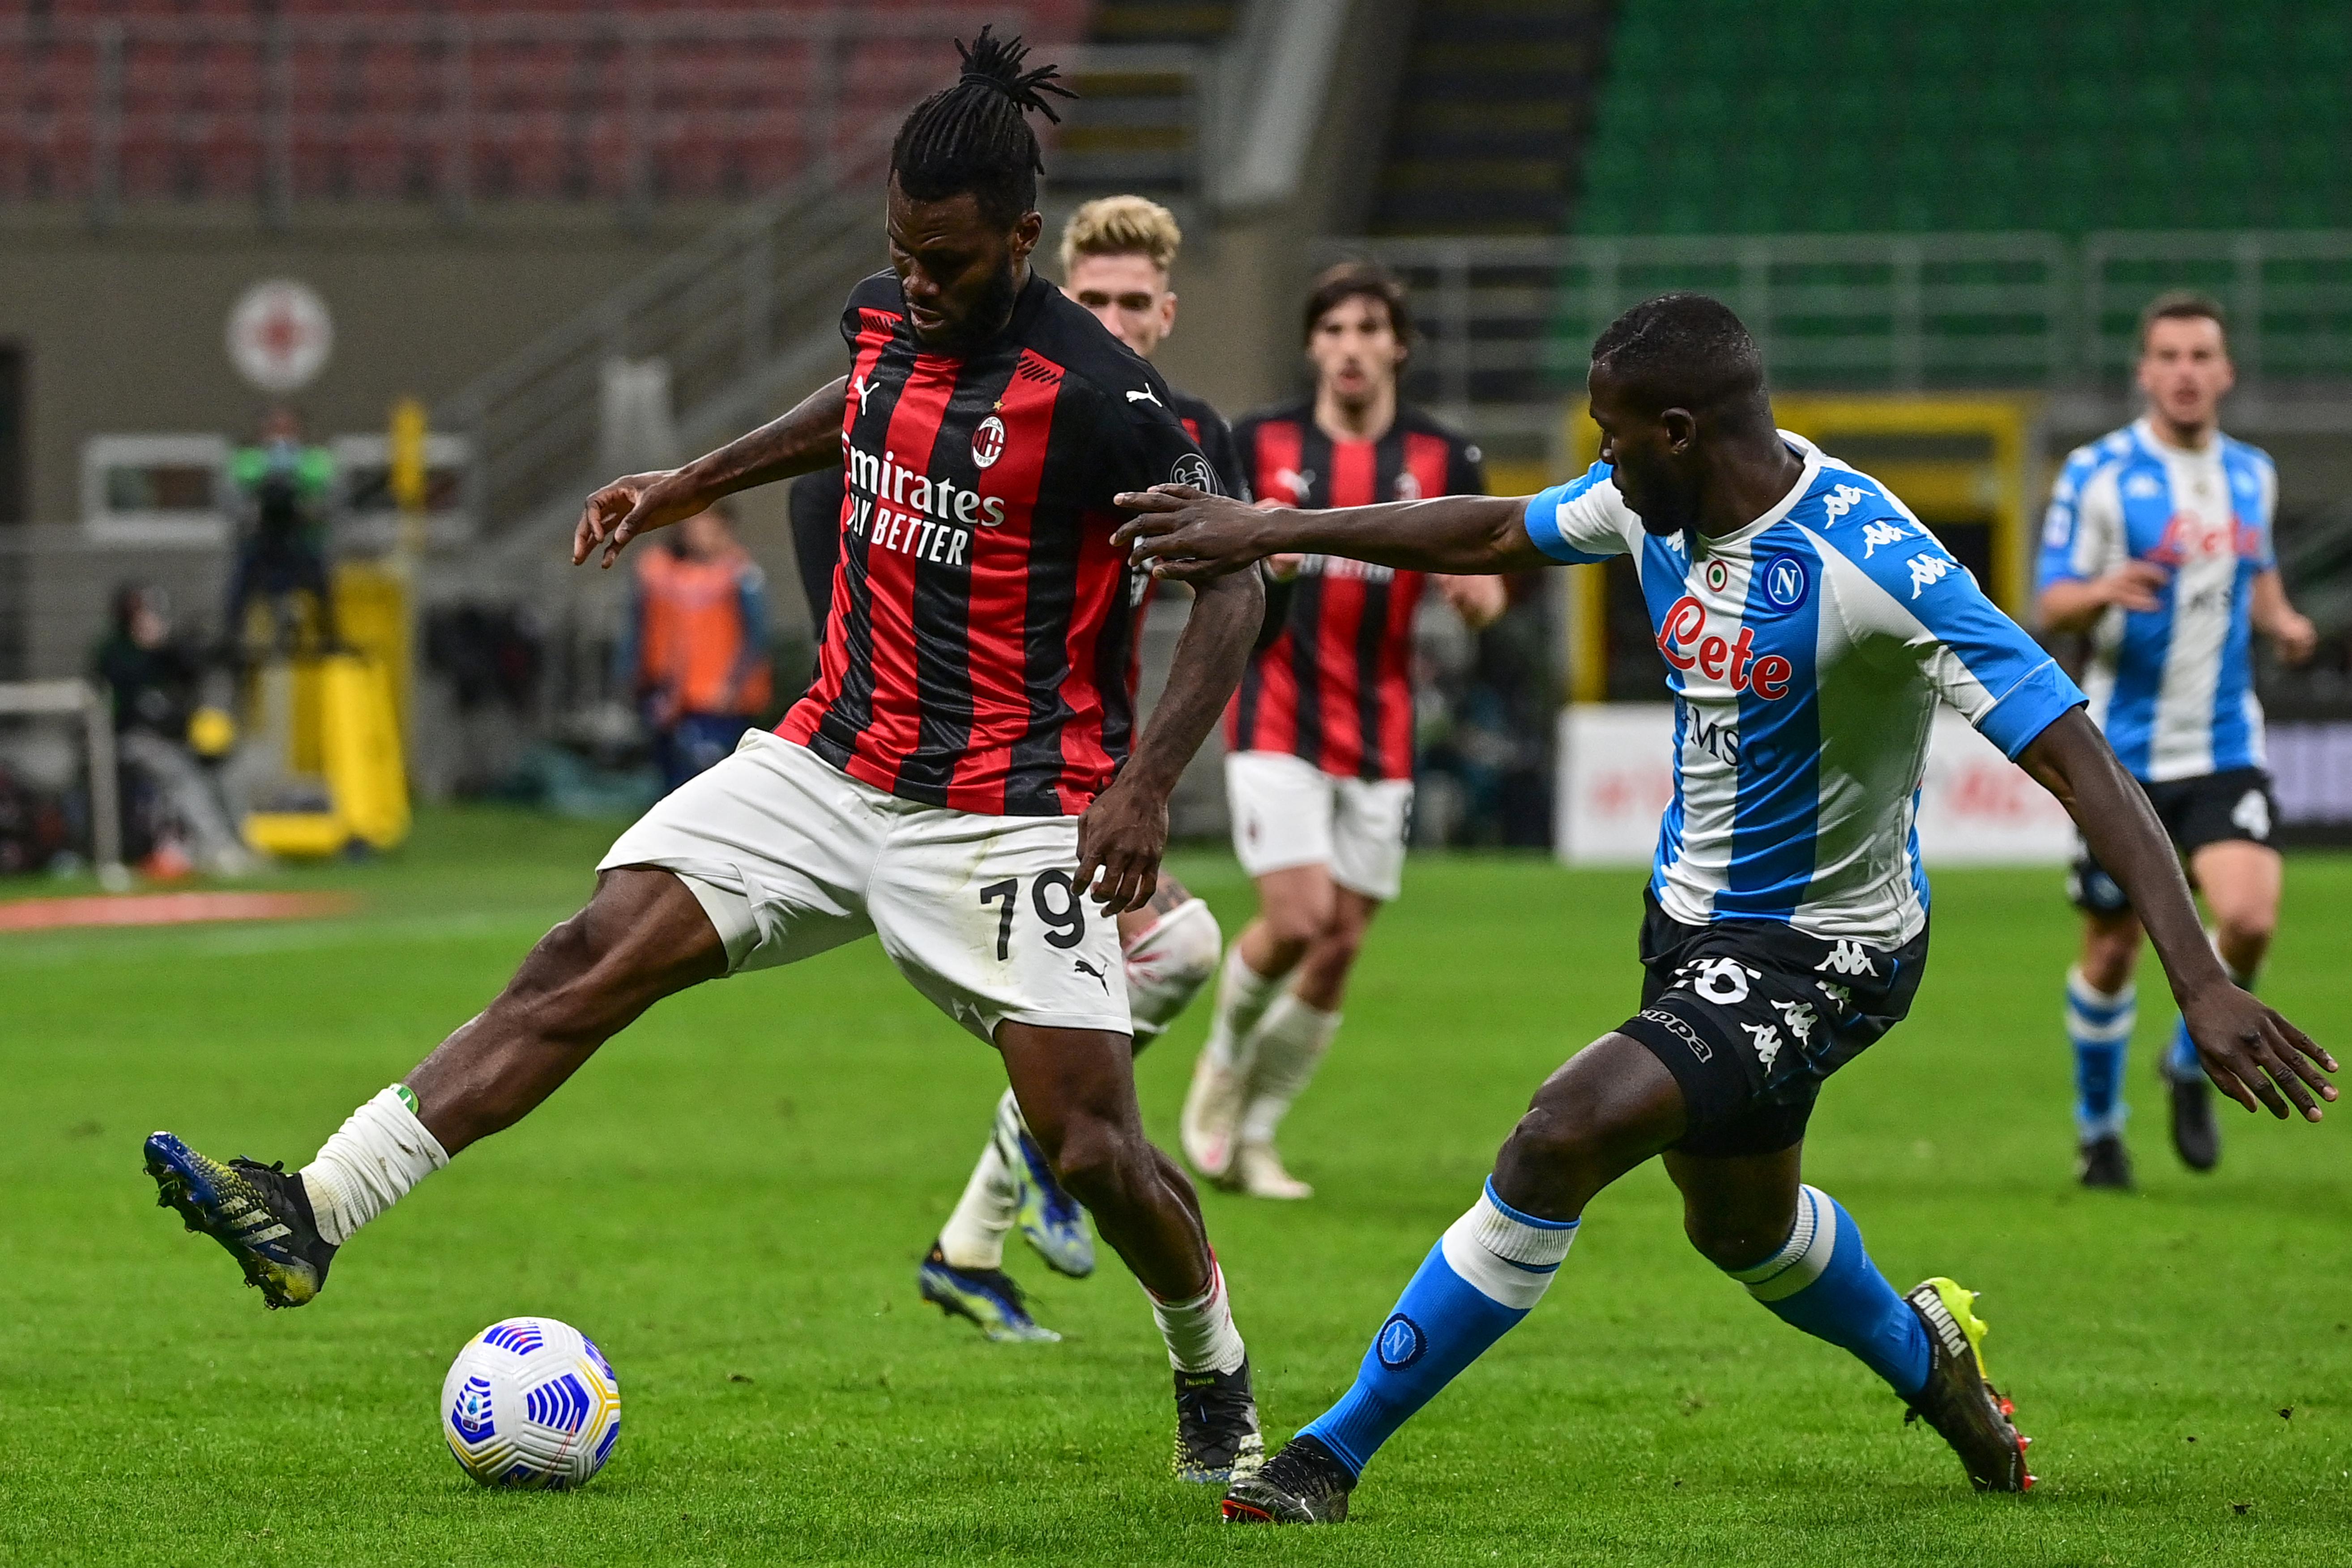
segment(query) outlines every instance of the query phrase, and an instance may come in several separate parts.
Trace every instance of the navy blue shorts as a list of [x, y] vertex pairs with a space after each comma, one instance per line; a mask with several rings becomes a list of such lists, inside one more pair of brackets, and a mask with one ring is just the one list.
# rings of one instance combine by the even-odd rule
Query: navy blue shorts
[[1695, 1155], [1734, 1156], [1775, 1152], [1801, 1142], [1822, 1083], [1906, 1016], [1924, 973], [1928, 940], [1927, 928], [1900, 947], [1885, 948], [1852, 941], [1822, 942], [1778, 922], [1737, 920], [1694, 927], [1675, 921], [1648, 897], [1640, 949], [1645, 972], [1641, 1010], [1618, 1029], [1646, 1046], [1674, 1075], [1685, 1100], [1686, 1128], [1676, 1150]]

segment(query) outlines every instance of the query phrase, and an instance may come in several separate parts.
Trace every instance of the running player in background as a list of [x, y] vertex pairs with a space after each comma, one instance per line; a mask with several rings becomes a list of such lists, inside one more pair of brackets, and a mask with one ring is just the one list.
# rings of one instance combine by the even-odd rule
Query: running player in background
[[1169, 408], [1164, 382], [1027, 266], [1043, 224], [1034, 205], [1041, 159], [1026, 114], [1044, 111], [1053, 68], [1024, 71], [1022, 47], [981, 33], [959, 80], [911, 111], [892, 146], [886, 212], [891, 268], [856, 286], [842, 316], [852, 369], [782, 417], [676, 470], [624, 477], [588, 498], [572, 555], [611, 565], [630, 542], [751, 486], [845, 463], [848, 490], [832, 613], [816, 683], [782, 721], [654, 806], [604, 856], [591, 904], [542, 939], [503, 993], [398, 1083], [360, 1107], [302, 1171], [205, 1158], [163, 1131], [143, 1151], [163, 1201], [231, 1252], [272, 1306], [299, 1306], [317, 1295], [337, 1247], [456, 1153], [524, 1117], [645, 1009], [677, 991], [740, 971], [794, 962], [871, 935], [918, 992], [995, 1050], [1055, 1168], [1145, 1287], [1174, 1369], [1177, 1474], [1199, 1481], [1247, 1474], [1262, 1453], [1245, 1352], [1190, 1183], [1144, 1136], [1134, 1089], [1129, 1009], [1112, 918], [1148, 902], [1167, 834], [1167, 796], [1237, 681], [1264, 606], [1255, 574], [1199, 591], [1151, 725], [1133, 737], [1136, 574], [1116, 542], [1111, 496], [1161, 478], [1215, 487], [1214, 474]]
[[[2275, 813], [2265, 762], [2263, 713], [2252, 686], [2251, 633], [2263, 633], [2289, 664], [2308, 659], [2316, 643], [2313, 624], [2290, 605], [2275, 562], [2272, 532], [2277, 479], [2267, 454], [2220, 433], [2217, 407], [2234, 382], [2220, 304], [2196, 293], [2169, 293], [2152, 301], [2142, 317], [2137, 379], [2149, 408], [2141, 419], [2072, 453], [2052, 492], [2041, 556], [2039, 613], [2047, 631], [2091, 634], [2090, 713], [2147, 793], [2211, 917], [2210, 937], [2233, 984], [2251, 990], [2275, 928], [2283, 879], [2282, 857], [2269, 846]], [[2086, 1187], [2131, 1187], [2121, 1080], [2135, 1015], [2141, 926], [2123, 889], [2085, 847], [2069, 875], [2069, 894], [2084, 916], [2084, 948], [2066, 978], [2066, 1026], [2076, 1062], [2079, 1178]], [[2158, 1064], [2169, 1093], [2172, 1143], [2190, 1170], [2211, 1171], [2221, 1153], [2209, 1080], [2183, 1023]]]
[[2319, 1121], [2335, 1058], [2231, 981], [2203, 937], [2177, 858], [2147, 799], [2083, 712], [2080, 690], [1893, 495], [1774, 425], [1757, 345], [1729, 309], [1701, 295], [1667, 295], [1628, 310], [1596, 341], [1588, 384], [1603, 459], [1576, 480], [1517, 500], [1456, 498], [1331, 511], [1263, 510], [1167, 487], [1120, 501], [1139, 513], [1119, 533], [1167, 575], [1194, 582], [1284, 551], [1349, 552], [1407, 571], [1491, 573], [1632, 554], [1675, 699], [1675, 794], [1662, 826], [1640, 944], [1645, 973], [1641, 1009], [1548, 1079], [1503, 1148], [1481, 1195], [1432, 1250], [1372, 1341], [1350, 1391], [1224, 1500], [1228, 1520], [1339, 1521], [1367, 1463], [1391, 1435], [1533, 1308], [1564, 1262], [1588, 1203], [1622, 1174], [1662, 1154], [1694, 1246], [1782, 1321], [1856, 1355], [1953, 1447], [1976, 1489], [2016, 1492], [2032, 1483], [2010, 1407], [1986, 1378], [1971, 1292], [1937, 1277], [1899, 1296], [1870, 1259], [1852, 1216], [1801, 1176], [1805, 1129], [1823, 1080], [1902, 1020], [1919, 988], [1928, 945], [1928, 890], [1911, 821], [1935, 709], [1948, 702], [2059, 798], [2143, 917], [2209, 1071], [2242, 1103]]
[[[1226, 777], [1236, 856], [1256, 884], [1261, 910], [1225, 954], [1210, 1035], [1197, 1060], [1180, 1129], [1183, 1151], [1196, 1170], [1219, 1184], [1267, 1199], [1305, 1199], [1313, 1188], [1287, 1173], [1274, 1142], [1278, 1122], [1307, 1085], [1338, 1031], [1347, 980], [1374, 914], [1399, 893], [1413, 793], [1412, 628], [1424, 585], [1433, 583], [1475, 631], [1496, 619], [1507, 600], [1497, 578], [1423, 574], [1318, 553], [1275, 556], [1265, 629], [1226, 718]], [[1317, 382], [1312, 397], [1244, 417], [1235, 434], [1259, 505], [1320, 509], [1486, 490], [1478, 450], [1399, 396], [1399, 378], [1413, 337], [1405, 292], [1384, 270], [1349, 262], [1318, 278], [1304, 308], [1303, 338]]]
[[[920, 1294], [950, 1315], [969, 1318], [996, 1341], [1056, 1341], [1060, 1336], [1036, 1323], [1019, 1288], [1002, 1267], [1005, 1237], [1015, 1223], [1049, 1267], [1073, 1278], [1086, 1278], [1095, 1268], [1094, 1247], [1082, 1205], [1064, 1191], [1009, 1089], [998, 1103], [989, 1140], [959, 1202], [918, 1271]], [[1138, 354], [1149, 360], [1176, 323], [1177, 296], [1168, 285], [1182, 235], [1169, 209], [1138, 195], [1099, 198], [1078, 208], [1066, 222], [1059, 248], [1065, 292]], [[1148, 906], [1118, 916], [1118, 931], [1138, 1052], [1164, 1032], [1215, 972], [1223, 935], [1208, 906], [1163, 868]], [[1171, 387], [1170, 406], [1210, 461], [1227, 494], [1246, 495], [1230, 429], [1207, 402]], [[1139, 574], [1134, 583], [1139, 617], [1153, 584]]]

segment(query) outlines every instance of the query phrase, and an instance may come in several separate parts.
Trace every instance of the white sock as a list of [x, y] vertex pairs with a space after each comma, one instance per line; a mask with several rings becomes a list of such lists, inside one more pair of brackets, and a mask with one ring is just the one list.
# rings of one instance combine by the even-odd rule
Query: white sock
[[1195, 897], [1166, 914], [1127, 946], [1123, 955], [1135, 1040], [1139, 1048], [1163, 1032], [1217, 972], [1223, 933], [1206, 903]]
[[404, 1085], [390, 1086], [356, 1110], [319, 1151], [312, 1163], [299, 1172], [320, 1236], [338, 1247], [433, 1172], [445, 1166], [450, 1158], [416, 1116], [415, 1094]]
[[1146, 1291], [1168, 1349], [1171, 1365], [1176, 1371], [1231, 1373], [1245, 1360], [1245, 1348], [1232, 1316], [1224, 1279], [1212, 1253], [1212, 1277], [1206, 1290], [1192, 1300], [1170, 1303]]
[[1287, 991], [1268, 1007], [1250, 1044], [1253, 1060], [1248, 1099], [1237, 1131], [1238, 1142], [1270, 1143], [1280, 1121], [1310, 1081], [1340, 1025], [1342, 1014], [1310, 1006]]
[[1013, 1095], [1009, 1088], [998, 1103], [995, 1126], [957, 1205], [939, 1236], [942, 1256], [953, 1268], [994, 1269], [1002, 1267], [1005, 1239], [1017, 1217], [1019, 1193], [1017, 1175], [1004, 1147], [1024, 1127]]
[[1232, 1071], [1248, 1071], [1244, 1047], [1277, 994], [1285, 974], [1261, 975], [1243, 959], [1238, 941], [1224, 955], [1209, 1037], [1204, 1048], [1216, 1065]]
[[1507, 1208], [1495, 1197], [1490, 1178], [1476, 1204], [1444, 1232], [1440, 1244], [1447, 1266], [1481, 1293], [1507, 1308], [1522, 1312], [1532, 1310], [1549, 1288], [1573, 1244], [1580, 1221], [1547, 1221]]

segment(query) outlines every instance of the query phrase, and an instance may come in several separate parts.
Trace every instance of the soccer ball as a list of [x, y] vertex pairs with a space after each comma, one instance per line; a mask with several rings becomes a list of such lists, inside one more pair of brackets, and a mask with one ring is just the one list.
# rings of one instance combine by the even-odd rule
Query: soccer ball
[[460, 1468], [483, 1486], [560, 1489], [583, 1485], [604, 1467], [618, 1437], [620, 1409], [616, 1374], [592, 1342], [572, 1327], [552, 1319], [517, 1316], [486, 1328], [460, 1350], [445, 1381], [440, 1401], [443, 1433]]

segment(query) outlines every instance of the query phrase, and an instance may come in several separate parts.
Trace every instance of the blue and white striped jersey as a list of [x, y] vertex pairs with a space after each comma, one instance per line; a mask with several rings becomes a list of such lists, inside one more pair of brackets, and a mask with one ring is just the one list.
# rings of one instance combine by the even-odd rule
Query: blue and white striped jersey
[[2162, 782], [2265, 764], [2263, 711], [2252, 689], [2250, 653], [2253, 579], [2274, 565], [2272, 530], [2277, 483], [2272, 460], [2260, 449], [2220, 435], [2201, 451], [2183, 451], [2162, 444], [2144, 419], [2072, 453], [2054, 487], [2046, 517], [2039, 583], [2094, 579], [2133, 557], [2170, 568], [2158, 608], [2146, 613], [2109, 607], [2095, 627], [2093, 662], [2085, 681], [2094, 716], [2127, 768], [2145, 782]]
[[1603, 465], [1529, 500], [1525, 524], [1532, 542], [1553, 559], [1583, 563], [1632, 552], [1676, 704], [1675, 793], [1662, 826], [1650, 887], [1667, 914], [1690, 925], [1740, 919], [1783, 922], [1816, 939], [1897, 947], [1925, 926], [1929, 898], [1914, 824], [1937, 700], [1948, 701], [2011, 758], [2084, 696], [2053, 660], [1984, 595], [1971, 576], [1901, 502], [1871, 479], [1783, 432], [1805, 467], [1794, 487], [1773, 509], [1739, 531], [1716, 538], [1647, 535]]

